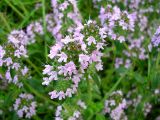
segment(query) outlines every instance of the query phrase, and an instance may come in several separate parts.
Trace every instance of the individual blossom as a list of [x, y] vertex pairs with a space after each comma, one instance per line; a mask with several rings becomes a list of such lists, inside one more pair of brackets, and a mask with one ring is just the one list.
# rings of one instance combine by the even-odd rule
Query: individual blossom
[[87, 107], [85, 103], [86, 102], [84, 102], [81, 100], [80, 99], [77, 103], [77, 106], [78, 104], [81, 108], [86, 109]]
[[92, 36], [91, 36], [87, 38], [88, 43], [89, 47], [92, 43], [95, 44], [96, 44], [96, 41], [94, 37]]

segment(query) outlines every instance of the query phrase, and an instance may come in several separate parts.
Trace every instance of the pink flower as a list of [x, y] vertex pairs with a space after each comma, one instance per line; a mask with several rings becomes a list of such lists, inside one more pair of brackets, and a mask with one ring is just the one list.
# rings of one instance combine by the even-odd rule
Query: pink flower
[[67, 44], [71, 42], [72, 42], [76, 41], [69, 36], [67, 36], [63, 39], [61, 39], [61, 42], [65, 44]]
[[95, 64], [97, 65], [95, 66], [97, 70], [98, 71], [103, 70], [103, 65], [101, 63], [97, 63], [99, 64]]
[[99, 29], [99, 34], [101, 37], [102, 38], [106, 38], [107, 37], [106, 28], [104, 27]]
[[85, 43], [81, 43], [81, 47], [82, 51], [85, 51], [83, 52], [88, 53], [86, 49], [86, 47], [87, 47]]
[[66, 8], [67, 10], [67, 8], [69, 4], [66, 0], [65, 2], [60, 5], [59, 8], [60, 10], [64, 11]]
[[14, 106], [13, 104], [14, 108], [14, 109], [17, 113], [18, 117], [22, 118], [22, 116], [23, 118], [25, 114], [25, 118], [31, 118], [34, 114], [35, 116], [36, 111], [35, 113], [36, 103], [37, 102], [31, 102], [33, 98], [34, 97], [30, 94], [20, 94], [18, 99], [16, 99]]
[[82, 75], [74, 75], [72, 79], [73, 82], [75, 82], [73, 83], [77, 85], [80, 81], [80, 77], [81, 79]]
[[43, 77], [43, 80], [42, 85], [50, 85], [48, 84], [52, 81], [47, 77]]
[[60, 100], [61, 100], [65, 98], [65, 93], [62, 91], [61, 90], [58, 94], [59, 101]]
[[18, 116], [21, 118], [23, 117], [23, 110], [21, 109], [17, 111]]
[[20, 67], [20, 64], [18, 63], [13, 63], [12, 68], [12, 69], [16, 69], [14, 70], [18, 71]]
[[3, 61], [0, 57], [0, 68], [3, 64], [4, 60]]
[[66, 54], [63, 52], [61, 52], [61, 54], [56, 55], [61, 57], [58, 59], [58, 62], [63, 62], [61, 61], [67, 62], [67, 58], [68, 58]]
[[65, 77], [67, 74], [68, 73], [71, 77], [72, 74], [76, 74], [77, 72], [76, 67], [73, 61], [69, 61], [71, 62], [65, 64], [65, 66], [62, 66], [58, 67], [59, 71], [59, 74], [64, 74]]
[[24, 69], [21, 70], [22, 75], [26, 75], [28, 71], [28, 69], [25, 65]]
[[77, 31], [73, 33], [75, 34], [73, 36], [76, 41], [82, 42], [84, 37], [84, 35], [78, 31], [77, 33]]
[[28, 35], [27, 37], [26, 33], [22, 30], [17, 31], [19, 30], [14, 30], [9, 34], [8, 39], [10, 43], [11, 43], [17, 48], [21, 45], [27, 45], [28, 39]]
[[43, 74], [48, 74], [52, 71], [53, 67], [54, 66], [46, 65], [45, 64], [45, 69], [43, 70]]
[[96, 41], [94, 37], [92, 36], [91, 36], [87, 38], [88, 43], [89, 47], [92, 43], [95, 44], [96, 44]]
[[79, 117], [81, 113], [79, 111], [75, 111], [73, 115], [74, 117], [79, 118]]
[[79, 57], [79, 61], [81, 64], [82, 69], [86, 69], [88, 66], [90, 58], [89, 56], [84, 54], [80, 54]]
[[86, 109], [87, 107], [83, 101], [79, 100], [77, 103], [77, 106], [78, 104], [81, 108]]
[[6, 65], [9, 66], [13, 63], [12, 60], [12, 59], [13, 58], [10, 57], [6, 58], [4, 62], [6, 62]]
[[5, 75], [6, 79], [9, 80], [10, 83], [12, 80], [11, 75], [9, 70], [8, 69]]
[[67, 88], [65, 95], [69, 97], [72, 97], [72, 89], [71, 88]]
[[62, 45], [59, 43], [57, 43], [57, 44], [51, 47], [50, 54], [48, 56], [51, 58], [49, 59], [53, 59], [58, 53], [62, 48]]
[[51, 96], [51, 99], [54, 99], [58, 97], [57, 92], [55, 89], [54, 91], [50, 92], [49, 91], [49, 95]]
[[105, 43], [97, 43], [96, 48], [98, 49], [96, 50], [105, 49], [103, 48], [104, 44]]
[[84, 54], [80, 54], [79, 57], [79, 61], [80, 63], [84, 62], [88, 62], [90, 60], [90, 56]]
[[13, 79], [13, 83], [16, 84], [18, 83], [18, 76], [16, 74]]
[[104, 55], [102, 53], [96, 50], [94, 50], [91, 55], [91, 61], [94, 62], [101, 62], [101, 57]]
[[1, 45], [0, 46], [0, 58], [2, 59], [4, 57], [5, 53], [5, 51]]
[[48, 74], [49, 76], [49, 81], [56, 80], [58, 80], [57, 73], [56, 71], [52, 71]]
[[119, 38], [118, 36], [118, 39], [120, 42], [121, 43], [125, 41], [125, 40], [124, 36], [120, 36]]

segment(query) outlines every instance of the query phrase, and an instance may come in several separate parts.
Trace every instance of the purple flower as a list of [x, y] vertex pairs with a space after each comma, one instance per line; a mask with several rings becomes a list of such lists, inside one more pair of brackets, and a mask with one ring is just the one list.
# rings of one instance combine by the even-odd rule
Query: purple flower
[[157, 47], [160, 43], [160, 26], [159, 26], [154, 35], [152, 38], [152, 42], [155, 47]]
[[52, 81], [47, 77], [43, 77], [43, 80], [42, 85], [50, 85], [48, 84]]
[[20, 67], [20, 64], [15, 62], [14, 64], [13, 62], [12, 69], [16, 69], [14, 70], [18, 71]]
[[6, 52], [5, 51], [1, 45], [0, 46], [0, 58], [1, 60], [4, 56]]
[[81, 63], [81, 67], [82, 69], [86, 69], [87, 68], [89, 64], [90, 56], [84, 54], [80, 54], [79, 57], [79, 62]]
[[102, 53], [96, 50], [94, 50], [91, 55], [91, 61], [94, 62], [101, 62], [101, 57], [104, 55]]
[[9, 80], [10, 83], [12, 80], [11, 75], [9, 70], [8, 69], [5, 75], [6, 79]]
[[72, 42], [76, 41], [69, 36], [67, 36], [63, 39], [61, 39], [61, 42], [65, 44], [67, 44], [71, 42]]
[[6, 58], [4, 62], [6, 62], [6, 65], [9, 66], [13, 63], [12, 59], [13, 58], [9, 57], [7, 58]]
[[91, 36], [87, 38], [88, 43], [89, 47], [92, 43], [95, 44], [96, 44], [96, 41], [94, 37], [92, 36]]
[[52, 71], [47, 75], [49, 75], [49, 79], [50, 81], [54, 80], [58, 80], [57, 72], [56, 71]]
[[36, 107], [36, 102], [32, 102], [33, 98], [34, 97], [30, 94], [21, 94], [20, 93], [19, 98], [17, 98], [13, 106], [15, 111], [17, 112], [18, 117], [22, 118], [23, 117], [25, 116], [25, 118], [30, 118], [37, 113], [35, 111]]
[[57, 93], [59, 100], [61, 100], [65, 98], [65, 93], [62, 91], [61, 91]]
[[96, 48], [98, 49], [96, 50], [105, 49], [103, 48], [104, 44], [105, 43], [97, 43]]
[[67, 57], [68, 59], [67, 55], [63, 52], [61, 52], [61, 54], [56, 55], [60, 57], [58, 60], [58, 62], [63, 62], [61, 61], [67, 62]]
[[67, 88], [65, 95], [69, 97], [72, 97], [72, 89], [71, 88]]
[[76, 74], [77, 72], [76, 67], [73, 61], [69, 61], [71, 62], [65, 64], [65, 66], [62, 66], [58, 67], [59, 71], [58, 73], [60, 74], [64, 74], [64, 76], [67, 76], [67, 72], [71, 77], [72, 74]]
[[50, 92], [49, 91], [49, 95], [51, 96], [51, 99], [54, 99], [58, 97], [57, 92], [55, 89], [54, 91]]
[[23, 76], [27, 74], [29, 69], [25, 66], [22, 70], [21, 68], [21, 72]]
[[101, 63], [97, 63], [99, 64], [95, 64], [97, 65], [95, 66], [97, 70], [98, 71], [103, 70], [103, 65]]
[[73, 115], [74, 117], [79, 118], [79, 117], [81, 113], [79, 111], [75, 111]]
[[50, 54], [48, 56], [51, 58], [49, 59], [53, 59], [58, 53], [62, 48], [62, 44], [58, 43], [57, 44], [51, 47]]
[[124, 36], [119, 36], [118, 39], [120, 42], [121, 43], [125, 41], [125, 40]]
[[45, 64], [45, 69], [43, 70], [43, 74], [48, 74], [52, 71], [53, 67], [54, 66], [46, 65]]

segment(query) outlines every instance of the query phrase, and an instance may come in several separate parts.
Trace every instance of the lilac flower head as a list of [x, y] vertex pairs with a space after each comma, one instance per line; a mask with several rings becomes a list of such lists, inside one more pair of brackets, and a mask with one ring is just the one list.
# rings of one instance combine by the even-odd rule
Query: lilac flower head
[[26, 118], [30, 118], [36, 114], [36, 109], [35, 111], [37, 104], [36, 106], [36, 102], [33, 101], [33, 96], [31, 94], [27, 94], [23, 93], [25, 94], [21, 94], [20, 93], [19, 98], [17, 98], [13, 106], [15, 111], [16, 111], [19, 118], [25, 117]]
[[[65, 97], [70, 97], [77, 92], [78, 87], [82, 77], [88, 67], [94, 62], [98, 71], [103, 69], [102, 61], [101, 58], [103, 55], [101, 51], [105, 45], [104, 40], [99, 34], [95, 35], [90, 35], [89, 36], [90, 32], [94, 32], [99, 33], [99, 27], [96, 23], [95, 21], [89, 20], [88, 20], [86, 24], [82, 24], [81, 21], [70, 29], [73, 29], [65, 36], [64, 36], [51, 47], [49, 55], [48, 55], [51, 61], [52, 64], [53, 60], [55, 64], [46, 65], [44, 70], [43, 71], [44, 76], [43, 79], [43, 85], [49, 86], [49, 84], [55, 80], [57, 81], [55, 82], [66, 81], [71, 81], [71, 86], [65, 89], [61, 90], [62, 89], [56, 90], [52, 90], [55, 92], [49, 92], [51, 99], [57, 99], [61, 100], [67, 98]], [[74, 0], [71, 3], [75, 4]], [[94, 29], [91, 27], [95, 27]], [[87, 32], [85, 31], [88, 30]]]
[[159, 26], [154, 35], [152, 38], [152, 42], [153, 46], [157, 47], [160, 43], [160, 26]]

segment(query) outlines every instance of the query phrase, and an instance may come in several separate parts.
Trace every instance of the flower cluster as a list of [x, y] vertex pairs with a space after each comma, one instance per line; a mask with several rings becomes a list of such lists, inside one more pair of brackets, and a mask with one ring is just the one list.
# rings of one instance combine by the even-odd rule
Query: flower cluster
[[[8, 36], [8, 40], [6, 44], [2, 46], [0, 46], [0, 67], [3, 68], [7, 68], [5, 72], [6, 73], [1, 74], [2, 78], [2, 79], [6, 79], [9, 83], [13, 83], [17, 85], [18, 87], [22, 87], [23, 85], [23, 84], [20, 79], [26, 77], [26, 78], [30, 77], [28, 73], [29, 73], [29, 70], [27, 66], [22, 62], [28, 57], [27, 46], [35, 42], [35, 36], [38, 35], [43, 35], [43, 28], [40, 21], [39, 23], [38, 21], [32, 23], [26, 27], [26, 30], [12, 30]], [[13, 73], [14, 70], [14, 75]]]
[[[23, 77], [27, 77], [28, 70], [27, 66], [21, 65], [20, 58], [19, 58], [21, 55], [26, 56], [26, 49], [22, 49], [25, 48], [20, 44], [24, 44], [26, 43], [22, 43], [18, 40], [23, 39], [23, 34], [18, 34], [19, 33], [24, 33], [21, 31], [13, 31], [12, 34], [12, 35], [9, 36], [10, 40], [9, 43], [10, 41], [13, 45], [13, 46], [9, 44], [8, 45], [4, 47], [0, 46], [0, 69], [7, 68], [4, 73], [1, 73], [1, 79], [3, 80], [7, 80], [9, 84], [10, 82], [11, 84], [11, 82], [15, 84], [20, 87], [24, 86], [23, 85], [21, 81], [19, 81], [19, 78], [23, 76]], [[11, 75], [11, 72], [15, 71], [16, 71], [16, 73]], [[16, 48], [16, 50], [15, 51], [12, 49]], [[24, 41], [22, 42], [24, 42], [26, 37], [24, 37]], [[15, 39], [14, 35], [16, 36], [16, 38]], [[14, 34], [13, 36], [13, 33], [16, 33]], [[22, 51], [19, 50], [21, 49]], [[17, 36], [16, 35], [17, 32]], [[14, 53], [14, 57], [13, 55]]]
[[23, 93], [19, 95], [19, 98], [17, 98], [14, 105], [13, 104], [14, 109], [17, 113], [17, 115], [21, 118], [25, 117], [26, 118], [30, 118], [34, 115], [36, 114], [36, 109], [35, 111], [37, 104], [36, 106], [36, 102], [33, 101], [34, 97], [30, 94]]
[[[74, 29], [73, 25], [74, 27], [75, 25], [77, 26], [81, 24], [81, 16], [78, 9], [77, 5], [77, 1], [73, 0], [66, 0], [63, 2], [62, 2], [55, 0], [51, 0], [51, 2], [53, 13], [51, 13], [47, 15], [46, 16], [47, 29], [54, 37], [57, 41], [60, 41], [62, 38], [64, 33], [65, 34], [72, 32]], [[64, 26], [66, 27], [63, 27]]]
[[114, 120], [119, 120], [124, 119], [122, 120], [127, 120], [127, 116], [125, 115], [124, 110], [127, 106], [127, 105], [126, 101], [123, 97], [122, 91], [114, 91], [110, 96], [110, 98], [105, 101], [105, 105], [104, 112], [105, 114], [109, 114], [110, 117]]
[[66, 118], [66, 119], [71, 120], [77, 120], [82, 119], [81, 112], [83, 110], [87, 108], [84, 102], [80, 100], [77, 102], [78, 107], [77, 105], [78, 108], [80, 108], [75, 110], [74, 108], [73, 113], [73, 115], [71, 116], [67, 116], [71, 113], [67, 113], [70, 112], [62, 106], [60, 105], [59, 107], [58, 105], [55, 113], [55, 120], [62, 120]]
[[13, 30], [8, 36], [8, 42], [12, 44], [13, 48], [15, 49], [14, 56], [19, 58], [23, 56], [23, 57], [27, 57], [27, 51], [26, 46], [28, 43], [28, 37], [26, 33], [22, 30]]
[[[43, 69], [43, 74], [47, 76], [43, 78], [44, 82], [42, 84], [48, 86], [51, 81], [64, 80], [71, 80], [73, 84], [72, 86], [65, 91], [58, 91], [54, 90], [48, 94], [52, 97], [50, 99], [59, 98], [59, 100], [64, 99], [66, 96], [71, 97], [77, 90], [78, 84], [80, 81], [83, 75], [87, 69], [91, 64], [95, 64], [95, 67], [98, 71], [103, 69], [102, 65], [102, 61], [101, 58], [103, 54], [102, 55], [101, 48], [102, 50], [105, 44], [103, 38], [102, 39], [100, 35], [97, 34], [100, 32], [98, 27], [94, 21], [89, 20], [85, 25], [80, 28], [82, 29], [77, 28], [69, 37], [69, 35], [58, 41], [51, 47], [49, 57], [54, 62], [51, 62], [55, 65], [46, 65], [44, 71]], [[95, 37], [95, 33], [97, 33], [96, 35]]]
[[135, 89], [133, 90], [128, 92], [126, 97], [127, 101], [127, 105], [128, 109], [130, 107], [136, 108], [141, 102], [142, 100], [142, 96], [143, 95], [139, 94], [136, 96], [135, 97], [136, 92], [135, 94], [136, 90]]
[[99, 18], [102, 26], [104, 27], [101, 29], [103, 32], [103, 36], [104, 38], [109, 36], [111, 39], [116, 40], [120, 40], [118, 41], [123, 42], [125, 41], [125, 37], [124, 36], [119, 34], [115, 32], [115, 28], [119, 27], [118, 26], [122, 28], [122, 30], [127, 30], [134, 31], [135, 24], [136, 20], [136, 14], [134, 13], [129, 14], [127, 11], [121, 11], [119, 7], [116, 6], [112, 7], [111, 5], [107, 5], [107, 7], [106, 8], [102, 7], [101, 6]]
[[[22, 26], [22, 29], [18, 30], [12, 30], [8, 35], [7, 43], [0, 45], [0, 85], [0, 90], [4, 90], [7, 90], [7, 94], [3, 91], [1, 96], [5, 98], [9, 94], [15, 94], [10, 92], [15, 87], [9, 86], [8, 83], [13, 83], [19, 87], [18, 90], [27, 91], [26, 86], [37, 95], [41, 99], [47, 100], [44, 106], [41, 102], [38, 107], [37, 117], [40, 114], [39, 109], [46, 107], [54, 111], [54, 102], [57, 107], [55, 112], [54, 119], [59, 120], [67, 119], [70, 120], [79, 120], [83, 119], [83, 115], [91, 119], [95, 116], [99, 118], [104, 117], [104, 116], [114, 120], [126, 120], [133, 117], [128, 116], [134, 114], [139, 106], [144, 105], [141, 109], [142, 117], [146, 117], [150, 116], [153, 104], [144, 96], [150, 95], [149, 87], [155, 88], [159, 74], [160, 73], [151, 71], [157, 71], [159, 62], [154, 55], [157, 53], [154, 53], [152, 47], [158, 47], [160, 43], [160, 27], [158, 27], [154, 35], [152, 37], [153, 29], [152, 24], [157, 26], [156, 22], [149, 18], [155, 17], [160, 11], [153, 7], [154, 1], [152, 0], [144, 1], [146, 0], [108, 0], [107, 2], [104, 0], [93, 0], [93, 6], [89, 5], [86, 13], [79, 11], [77, 4], [81, 7], [82, 1], [70, 0], [51, 0], [51, 13], [46, 13], [44, 12], [50, 9], [45, 10], [45, 4], [39, 3], [35, 6], [36, 11], [43, 7], [43, 19], [41, 18], [32, 22], [27, 26]], [[36, 114], [37, 103], [34, 101], [34, 97], [30, 94], [23, 93], [19, 95], [13, 106], [19, 118], [29, 119]], [[36, 91], [36, 88], [32, 88], [37, 82], [33, 80], [23, 86], [23, 80], [27, 79], [32, 75], [36, 78], [41, 78], [43, 75], [43, 80], [42, 84], [46, 88], [41, 90], [44, 94], [46, 91], [52, 100], [47, 98]], [[126, 98], [123, 97], [122, 91], [115, 91], [110, 94], [105, 102], [105, 105], [102, 101], [103, 97], [106, 98], [104, 94], [108, 89], [113, 90], [118, 85], [119, 89], [131, 90], [135, 88], [134, 90], [127, 93]], [[110, 79], [118, 79], [117, 73], [123, 73], [113, 88], [107, 87], [105, 85], [110, 83]], [[159, 102], [160, 91], [158, 87], [155, 91], [155, 94], [151, 93], [151, 96]], [[2, 104], [6, 102], [4, 99], [0, 107], [0, 120], [2, 115], [6, 110]], [[140, 94], [139, 91], [143, 91], [140, 84], [145, 82], [143, 89], [147, 88], [145, 94]], [[123, 71], [126, 69], [117, 69], [123, 66], [131, 73], [125, 75]], [[91, 19], [84, 20], [82, 16], [88, 15], [87, 14], [91, 14]], [[86, 104], [79, 98], [87, 99], [87, 103], [90, 108], [88, 110]], [[45, 54], [42, 55], [43, 49], [32, 50], [36, 45], [36, 48], [45, 48]], [[120, 85], [118, 82], [123, 79], [127, 79], [127, 85], [122, 80]], [[33, 56], [32, 52], [43, 56], [41, 57]], [[50, 112], [45, 113], [44, 117], [49, 116]], [[106, 69], [102, 73], [98, 72], [105, 68]], [[35, 64], [34, 57], [39, 62]], [[34, 73], [33, 68], [38, 73], [38, 75]], [[107, 65], [103, 66], [105, 59]], [[92, 15], [93, 10], [95, 10], [95, 14]], [[49, 58], [42, 59], [44, 56]], [[40, 39], [41, 42], [35, 42]], [[156, 67], [154, 64], [156, 58]], [[142, 67], [138, 66], [142, 63]], [[95, 110], [95, 106], [99, 108]], [[146, 67], [149, 70], [146, 72]], [[61, 105], [57, 106], [59, 102]], [[83, 111], [87, 108], [86, 112]], [[88, 2], [84, 1], [84, 4]], [[42, 35], [44, 39], [41, 39]], [[50, 47], [48, 52], [48, 46]], [[149, 2], [150, 6], [147, 5]], [[33, 43], [37, 44], [34, 46]], [[51, 102], [53, 106], [50, 105]]]
[[38, 33], [38, 35], [43, 35], [44, 34], [43, 31], [42, 23], [39, 21], [35, 21], [37, 22], [34, 22], [27, 26], [26, 31], [27, 31], [26, 35], [27, 34], [29, 40], [28, 41], [29, 44], [34, 43], [35, 43], [36, 39], [35, 41], [35, 37]]
[[129, 68], [131, 65], [131, 60], [130, 59], [126, 59], [125, 61], [121, 58], [116, 58], [115, 63], [115, 68], [119, 68], [120, 66], [124, 64], [125, 69], [126, 68]]

